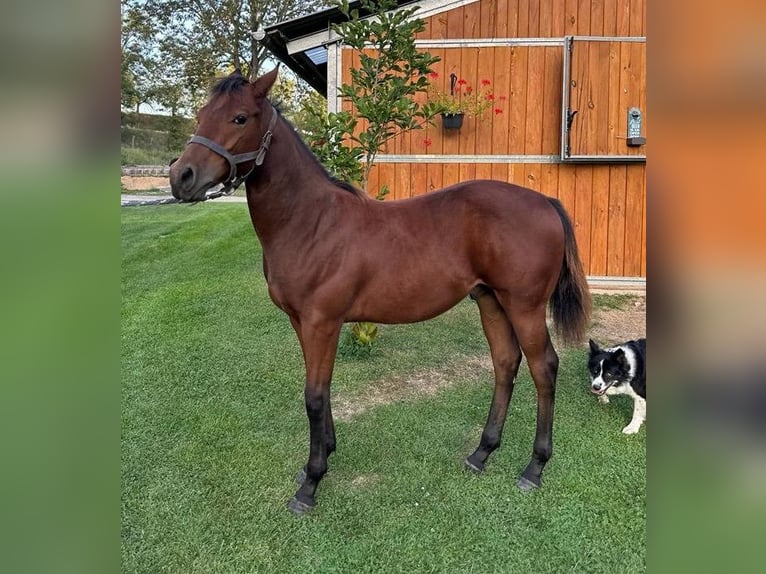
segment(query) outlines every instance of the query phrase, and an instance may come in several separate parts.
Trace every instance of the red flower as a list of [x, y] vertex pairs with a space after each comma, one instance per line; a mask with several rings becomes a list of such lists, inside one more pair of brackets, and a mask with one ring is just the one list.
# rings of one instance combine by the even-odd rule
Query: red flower
[[500, 114], [504, 111], [503, 110], [499, 108], [495, 108], [494, 111], [495, 115]]
[[427, 138], [423, 140], [423, 144], [426, 148], [432, 145], [432, 140], [429, 138]]
[[487, 100], [493, 101], [495, 98], [494, 94], [490, 93], [491, 94], [487, 94], [486, 97]]
[[482, 79], [481, 82], [481, 83], [483, 86], [487, 86], [491, 84], [490, 80], [486, 79]]
[[457, 83], [459, 85], [463, 85], [467, 84], [467, 81], [463, 79], [459, 79]]
[[465, 90], [467, 94], [471, 94], [472, 92], [472, 88], [471, 86], [467, 86]]
[[507, 99], [505, 95], [501, 95], [500, 97], [499, 95], [499, 100], [504, 101]]
[[431, 72], [429, 75], [430, 78], [435, 80], [439, 78], [439, 74], [436, 72]]

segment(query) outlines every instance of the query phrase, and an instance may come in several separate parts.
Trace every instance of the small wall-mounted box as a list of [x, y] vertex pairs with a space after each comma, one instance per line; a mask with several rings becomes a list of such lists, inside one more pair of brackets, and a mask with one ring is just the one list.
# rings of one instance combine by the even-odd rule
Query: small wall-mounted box
[[633, 107], [628, 110], [627, 121], [627, 145], [630, 147], [638, 147], [646, 144], [646, 138], [641, 135], [642, 131], [642, 114], [639, 108]]

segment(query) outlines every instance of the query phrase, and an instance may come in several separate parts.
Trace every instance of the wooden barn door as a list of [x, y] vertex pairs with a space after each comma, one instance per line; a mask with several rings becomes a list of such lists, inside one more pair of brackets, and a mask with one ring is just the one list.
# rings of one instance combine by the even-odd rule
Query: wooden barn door
[[646, 161], [646, 145], [634, 139], [630, 142], [637, 145], [628, 145], [628, 114], [633, 109], [641, 110], [641, 136], [646, 139], [647, 127], [646, 98], [646, 38], [602, 38], [570, 36], [566, 38], [565, 51], [561, 150], [563, 161]]

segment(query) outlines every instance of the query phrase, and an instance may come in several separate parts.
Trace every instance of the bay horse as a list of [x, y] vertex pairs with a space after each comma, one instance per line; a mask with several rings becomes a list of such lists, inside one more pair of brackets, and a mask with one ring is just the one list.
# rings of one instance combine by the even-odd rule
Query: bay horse
[[555, 384], [559, 362], [546, 325], [546, 309], [549, 303], [554, 324], [565, 343], [582, 339], [590, 310], [590, 297], [569, 218], [559, 200], [502, 181], [474, 180], [406, 200], [377, 202], [352, 186], [330, 177], [296, 132], [266, 98], [279, 72], [277, 68], [252, 82], [236, 72], [214, 84], [208, 103], [198, 111], [198, 129], [169, 173], [173, 196], [182, 201], [203, 201], [207, 190], [220, 183], [231, 185], [245, 180], [250, 217], [263, 251], [263, 269], [271, 300], [287, 314], [300, 342], [305, 364], [305, 406], [309, 423], [310, 444], [308, 461], [298, 475], [300, 486], [287, 507], [298, 515], [314, 508], [316, 488], [326, 472], [328, 455], [337, 447], [330, 401], [330, 387], [339, 336], [343, 323], [365, 321], [384, 324], [419, 322], [440, 315], [469, 295], [476, 301], [494, 367], [495, 385], [489, 413], [478, 447], [464, 462], [469, 470], [481, 473], [490, 454], [498, 447], [523, 351], [537, 391], [537, 422], [532, 457], [516, 485], [525, 490], [540, 486], [542, 470], [551, 456]]

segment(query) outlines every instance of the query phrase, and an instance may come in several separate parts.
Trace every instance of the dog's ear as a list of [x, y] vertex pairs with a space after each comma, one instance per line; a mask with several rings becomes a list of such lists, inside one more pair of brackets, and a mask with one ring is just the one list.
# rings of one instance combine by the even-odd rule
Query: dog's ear
[[624, 349], [620, 348], [618, 348], [613, 352], [612, 357], [622, 365], [627, 365], [627, 360], [626, 355]]
[[597, 344], [591, 339], [589, 339], [589, 346], [591, 355], [597, 354], [600, 350]]

